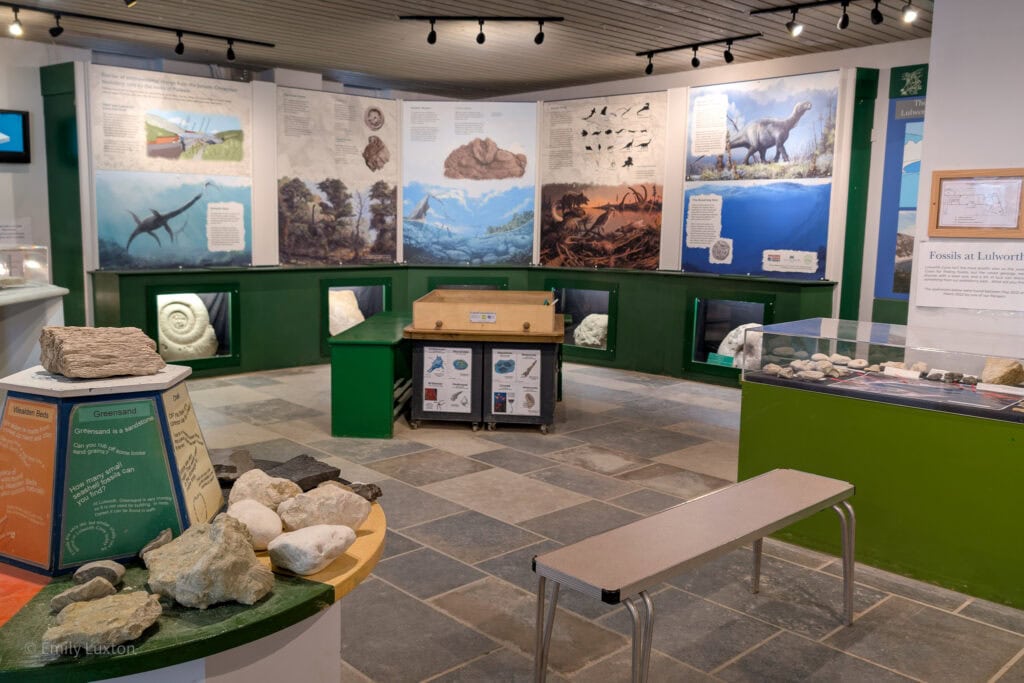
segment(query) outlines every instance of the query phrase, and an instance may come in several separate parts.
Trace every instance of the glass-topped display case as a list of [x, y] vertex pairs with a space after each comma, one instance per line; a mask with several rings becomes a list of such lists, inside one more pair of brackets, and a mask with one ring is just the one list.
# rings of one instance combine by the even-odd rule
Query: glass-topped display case
[[815, 318], [753, 328], [746, 331], [743, 348], [743, 381], [796, 387], [826, 393], [970, 415], [1024, 422], [1024, 366], [1019, 358], [995, 357], [977, 353], [922, 347], [909, 342], [907, 326], [823, 318]]
[[45, 246], [0, 246], [0, 288], [49, 285], [50, 281], [48, 250]]

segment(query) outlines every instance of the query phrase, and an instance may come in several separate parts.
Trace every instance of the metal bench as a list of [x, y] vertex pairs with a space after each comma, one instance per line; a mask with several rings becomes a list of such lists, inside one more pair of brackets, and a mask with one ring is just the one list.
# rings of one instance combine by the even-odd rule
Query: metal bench
[[[563, 585], [611, 604], [624, 603], [633, 620], [632, 681], [645, 682], [649, 667], [653, 625], [653, 604], [647, 591], [670, 577], [753, 541], [752, 592], [758, 593], [763, 537], [830, 506], [838, 514], [841, 527], [845, 624], [853, 624], [853, 605], [855, 516], [848, 498], [854, 494], [854, 486], [846, 482], [790, 469], [777, 469], [709, 493], [646, 518], [535, 557], [533, 567], [538, 576], [537, 628], [535, 650], [535, 680], [542, 683], [546, 676], [549, 648], [559, 590]], [[555, 582], [545, 616], [546, 581]]]

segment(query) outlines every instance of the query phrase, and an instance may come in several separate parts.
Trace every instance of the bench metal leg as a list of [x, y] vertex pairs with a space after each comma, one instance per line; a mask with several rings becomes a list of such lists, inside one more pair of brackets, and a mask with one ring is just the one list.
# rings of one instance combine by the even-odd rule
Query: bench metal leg
[[763, 539], [757, 539], [753, 544], [753, 567], [751, 592], [755, 594], [759, 592], [759, 585], [761, 566]]
[[555, 580], [550, 602], [548, 606], [546, 618], [545, 613], [546, 577], [540, 576], [538, 580], [537, 607], [537, 621], [535, 651], [535, 664], [534, 679], [536, 683], [543, 683], [546, 678], [551, 635], [553, 627], [553, 622], [559, 594], [560, 584]]
[[831, 507], [836, 512], [840, 519], [842, 546], [842, 558], [844, 589], [844, 620], [847, 625], [853, 625], [854, 605], [854, 581], [856, 520], [852, 505], [846, 500]]
[[653, 634], [653, 603], [647, 591], [641, 591], [638, 598], [628, 598], [623, 602], [631, 616], [633, 623], [632, 683], [646, 683], [648, 677]]

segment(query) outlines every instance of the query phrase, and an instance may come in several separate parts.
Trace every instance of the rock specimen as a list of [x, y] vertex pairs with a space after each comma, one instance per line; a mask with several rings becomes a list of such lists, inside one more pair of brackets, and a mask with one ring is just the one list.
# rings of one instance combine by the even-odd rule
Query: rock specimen
[[765, 374], [774, 376], [779, 374], [782, 369], [779, 365], [772, 363], [768, 363], [761, 369]]
[[300, 575], [310, 575], [322, 570], [352, 545], [356, 539], [356, 534], [350, 527], [338, 525], [315, 525], [280, 535], [269, 544], [268, 549], [272, 564], [277, 568], [282, 568]]
[[925, 379], [933, 381], [942, 381], [946, 373], [940, 370], [932, 370], [926, 375]]
[[229, 496], [229, 505], [244, 499], [253, 499], [272, 509], [276, 509], [281, 502], [302, 493], [301, 488], [293, 482], [286, 479], [270, 477], [263, 470], [253, 469], [240, 476], [233, 486]]
[[374, 135], [371, 135], [362, 153], [362, 156], [367, 167], [372, 171], [379, 171], [390, 161], [390, 153], [386, 146], [380, 138]]
[[789, 346], [780, 346], [772, 348], [772, 352], [774, 354], [783, 357], [792, 357], [794, 353], [794, 349]]
[[607, 342], [608, 326], [608, 315], [593, 313], [586, 316], [575, 329], [573, 333], [574, 345], [591, 348], [605, 348]]
[[124, 566], [117, 562], [109, 560], [101, 560], [88, 563], [82, 566], [74, 572], [73, 577], [74, 584], [84, 584], [96, 577], [101, 577], [107, 580], [111, 585], [116, 586], [120, 584], [122, 580], [126, 570]]
[[961, 383], [965, 385], [976, 385], [978, 382], [978, 377], [971, 375], [964, 375], [961, 380]]
[[829, 355], [822, 353], [814, 353], [810, 359], [814, 361], [825, 361], [829, 360]]
[[251, 606], [263, 597], [273, 588], [273, 574], [257, 560], [248, 531], [243, 523], [226, 514], [220, 514], [210, 523], [195, 524], [173, 541], [147, 553], [144, 560], [149, 572], [148, 584], [154, 592], [173, 599], [182, 605], [202, 609], [221, 602], [234, 601]]
[[834, 353], [829, 356], [829, 361], [834, 365], [847, 365], [851, 361], [850, 357], [842, 354]]
[[340, 474], [340, 469], [320, 461], [306, 454], [302, 454], [270, 469], [266, 470], [266, 474], [271, 477], [282, 478], [296, 483], [302, 491], [307, 491], [315, 487], [322, 482], [337, 478]]
[[885, 362], [881, 363], [881, 368], [891, 367], [895, 369], [906, 369], [906, 365], [904, 362], [890, 361]]
[[963, 373], [953, 372], [950, 371], [945, 373], [941, 380], [945, 383], [956, 383], [960, 382], [963, 378]]
[[155, 622], [162, 612], [158, 597], [142, 591], [112, 595], [85, 602], [77, 602], [64, 608], [56, 618], [57, 625], [47, 629], [42, 637], [42, 651], [47, 658], [54, 659], [65, 654], [73, 654], [78, 650], [101, 653], [122, 643], [139, 638], [145, 630]]
[[912, 364], [910, 370], [915, 372], [926, 373], [928, 370], [928, 364], [922, 361], [919, 361]]
[[1002, 358], [988, 357], [981, 374], [981, 382], [986, 383], [1014, 386], [1024, 382], [1024, 366], [1017, 360]]
[[215, 356], [220, 343], [210, 322], [209, 310], [199, 295], [192, 293], [177, 293], [157, 296], [157, 306], [159, 353], [166, 361], [185, 360]]
[[72, 603], [92, 600], [115, 594], [118, 590], [106, 579], [98, 576], [86, 582], [68, 589], [53, 597], [50, 602], [50, 611], [59, 612]]
[[809, 355], [806, 351], [798, 350], [793, 353], [794, 357], [798, 359], [805, 360], [809, 359]]
[[255, 468], [255, 465], [248, 450], [240, 448], [225, 448], [221, 449], [209, 449], [210, 457], [219, 482], [230, 485], [246, 472]]
[[444, 174], [446, 178], [476, 180], [518, 178], [524, 175], [527, 163], [526, 154], [516, 154], [498, 147], [496, 143], [489, 138], [482, 139], [478, 138], [453, 150], [444, 161]]
[[817, 371], [811, 370], [796, 372], [796, 377], [800, 379], [813, 380], [820, 380], [824, 378], [824, 373]]
[[321, 488], [329, 486], [337, 487], [351, 491], [362, 497], [371, 503], [380, 498], [383, 494], [382, 490], [377, 484], [371, 483], [354, 482], [346, 484], [336, 480], [327, 480], [319, 484], [317, 488]]
[[864, 369], [868, 372], [879, 372], [881, 371], [881, 367], [877, 364], [873, 364], [869, 366]]
[[371, 506], [366, 499], [351, 491], [338, 487], [319, 487], [283, 502], [278, 506], [277, 510], [286, 531], [291, 531], [314, 525], [342, 525], [355, 529], [359, 528], [369, 515]]
[[822, 372], [826, 373], [833, 369], [834, 366], [833, 363], [827, 360], [821, 360], [817, 361], [813, 361], [814, 366], [813, 369]]
[[163, 530], [152, 540], [145, 545], [138, 553], [138, 557], [143, 560], [146, 553], [167, 544], [173, 539], [173, 534], [170, 528]]
[[793, 368], [789, 367], [785, 367], [780, 370], [778, 375], [780, 378], [791, 379], [795, 377], [796, 372]]
[[40, 335], [41, 363], [47, 371], [73, 378], [87, 378], [94, 379], [125, 375], [139, 376], [157, 374], [167, 364], [156, 352], [156, 343], [138, 328], [88, 327], [73, 327], [44, 327]]
[[283, 529], [281, 520], [275, 511], [253, 499], [243, 499], [231, 505], [225, 513], [244, 524], [251, 535], [253, 548], [257, 550], [265, 550], [268, 543], [282, 533]]
[[354, 291], [348, 289], [330, 288], [328, 295], [329, 323], [329, 335], [336, 335], [364, 321], [364, 315], [359, 307]]
[[863, 359], [853, 359], [848, 362], [847, 367], [851, 369], [857, 370], [861, 370], [865, 369], [868, 365], [867, 361]]

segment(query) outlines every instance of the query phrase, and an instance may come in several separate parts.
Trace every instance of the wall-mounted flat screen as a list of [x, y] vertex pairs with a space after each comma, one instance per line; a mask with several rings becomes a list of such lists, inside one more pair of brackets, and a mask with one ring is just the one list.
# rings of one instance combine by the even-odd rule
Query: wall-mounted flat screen
[[30, 147], [29, 114], [25, 111], [0, 110], [0, 163], [30, 163]]

